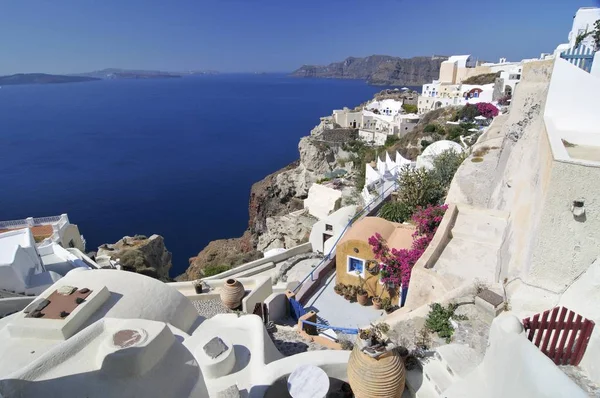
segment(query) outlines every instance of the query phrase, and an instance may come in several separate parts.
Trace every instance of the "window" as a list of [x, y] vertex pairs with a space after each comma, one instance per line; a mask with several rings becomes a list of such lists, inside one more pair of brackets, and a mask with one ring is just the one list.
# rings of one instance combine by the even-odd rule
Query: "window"
[[332, 225], [328, 224], [325, 225], [325, 230], [328, 231], [333, 231], [333, 229]]
[[349, 274], [356, 275], [357, 271], [363, 278], [365, 275], [365, 261], [361, 259], [349, 256], [347, 256], [347, 271]]

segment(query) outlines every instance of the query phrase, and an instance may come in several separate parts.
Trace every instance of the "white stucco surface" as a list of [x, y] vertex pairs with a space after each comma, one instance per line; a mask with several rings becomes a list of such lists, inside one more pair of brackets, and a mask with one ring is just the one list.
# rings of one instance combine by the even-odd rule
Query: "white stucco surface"
[[342, 192], [338, 190], [319, 184], [313, 183], [308, 192], [308, 196], [304, 201], [304, 208], [308, 209], [309, 213], [320, 220], [324, 219], [332, 212], [340, 208]]
[[[343, 207], [314, 224], [309, 237], [309, 242], [311, 243], [313, 251], [326, 254], [330, 253], [333, 248], [332, 254], [336, 254], [333, 246], [340, 237], [349, 222], [354, 216], [357, 210], [357, 206], [352, 205]], [[324, 243], [324, 235], [330, 236]]]
[[489, 344], [483, 362], [463, 380], [454, 384], [448, 389], [444, 391], [444, 396], [450, 398], [473, 398], [486, 397], [493, 398], [516, 397], [545, 397], [550, 398], [579, 397], [583, 398], [587, 395], [572, 381], [548, 358], [533, 344], [525, 336], [519, 319], [510, 313], [504, 313], [494, 320], [490, 329]]

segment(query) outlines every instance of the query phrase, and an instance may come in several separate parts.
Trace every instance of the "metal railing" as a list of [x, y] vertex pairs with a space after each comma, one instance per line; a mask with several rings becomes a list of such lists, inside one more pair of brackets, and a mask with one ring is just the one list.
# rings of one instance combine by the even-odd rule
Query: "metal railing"
[[0, 221], [0, 228], [8, 228], [6, 229], [14, 228], [43, 225], [52, 224], [57, 222], [61, 220], [61, 216], [51, 216], [45, 217], [33, 218], [33, 225], [30, 225], [26, 219], [10, 220], [4, 221]]
[[321, 324], [308, 321], [304, 320], [300, 321], [304, 324], [310, 325], [321, 329], [329, 329], [347, 334], [357, 334], [359, 333], [359, 329], [351, 328], [338, 327], [325, 324]]
[[314, 282], [313, 276], [315, 271], [319, 270], [324, 263], [331, 258], [331, 255], [336, 248], [337, 245], [347, 230], [353, 223], [367, 214], [371, 210], [381, 203], [390, 193], [396, 190], [397, 186], [397, 181], [385, 190], [384, 190], [375, 198], [365, 206], [347, 223], [342, 232], [336, 239], [329, 252], [299, 283], [293, 291], [295, 293], [301, 288], [304, 282], [310, 278]]

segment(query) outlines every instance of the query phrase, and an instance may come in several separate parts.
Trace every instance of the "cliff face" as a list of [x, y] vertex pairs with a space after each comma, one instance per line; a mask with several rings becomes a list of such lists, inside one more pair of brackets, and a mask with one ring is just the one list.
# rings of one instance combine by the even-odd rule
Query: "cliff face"
[[248, 229], [241, 238], [212, 241], [197, 256], [190, 259], [190, 266], [184, 275], [179, 276], [177, 280], [190, 280], [202, 277], [202, 269], [209, 266], [218, 265], [234, 266], [262, 257], [261, 251], [283, 247], [288, 248], [307, 241], [312, 225], [318, 220], [307, 214], [289, 214], [304, 208], [303, 201], [307, 196], [310, 186], [326, 173], [340, 167], [336, 160], [347, 155], [339, 146], [324, 141], [349, 139], [351, 132], [347, 130], [333, 129], [331, 125], [321, 124], [311, 131], [311, 136], [303, 137], [300, 141], [298, 147], [300, 159], [256, 182], [251, 189], [249, 203], [249, 220]]
[[305, 65], [295, 71], [290, 75], [298, 77], [356, 79], [367, 80], [368, 84], [383, 85], [422, 85], [438, 78], [441, 63], [447, 58], [443, 57], [423, 57], [403, 58], [380, 55], [375, 55], [363, 58], [350, 57], [341, 62], [335, 62], [325, 66], [313, 65]]
[[169, 270], [172, 265], [171, 261], [172, 257], [171, 253], [166, 249], [163, 236], [158, 235], [153, 235], [148, 238], [144, 236], [137, 235], [133, 237], [126, 236], [114, 244], [104, 244], [98, 248], [97, 257], [104, 256], [110, 257], [111, 260], [118, 260], [124, 270], [140, 273], [164, 281], [170, 281], [169, 274]]

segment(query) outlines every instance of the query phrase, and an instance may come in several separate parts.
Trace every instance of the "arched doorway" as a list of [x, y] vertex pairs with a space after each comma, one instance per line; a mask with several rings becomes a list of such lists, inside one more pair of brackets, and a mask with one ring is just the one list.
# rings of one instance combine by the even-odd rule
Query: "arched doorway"
[[507, 96], [512, 96], [512, 92], [513, 90], [511, 86], [507, 85], [505, 87], [504, 95]]

